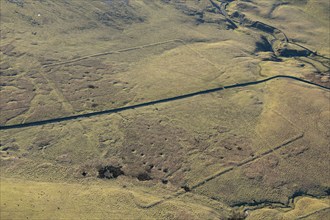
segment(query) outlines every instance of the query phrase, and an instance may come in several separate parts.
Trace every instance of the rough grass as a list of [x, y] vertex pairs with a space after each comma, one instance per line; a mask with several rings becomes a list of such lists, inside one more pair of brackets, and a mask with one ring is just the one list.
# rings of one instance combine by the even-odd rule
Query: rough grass
[[[285, 79], [280, 79], [260, 85], [224, 91], [127, 111], [115, 114], [23, 129], [1, 131], [1, 218], [84, 219], [124, 218], [145, 219], [265, 219], [292, 219], [312, 214], [322, 220], [329, 216], [327, 200], [329, 192], [329, 151], [329, 92]], [[85, 0], [61, 1], [13, 1], [1, 0], [1, 88], [0, 124], [21, 123], [117, 107], [174, 96], [218, 86], [251, 81], [279, 74], [303, 77], [326, 71], [326, 67], [303, 59], [284, 58], [276, 59], [271, 51], [264, 51], [262, 44], [265, 40], [264, 34], [243, 27], [229, 31], [224, 16], [215, 13], [208, 1], [89, 1]], [[235, 1], [228, 6], [230, 13], [238, 9], [250, 18], [273, 25], [286, 32], [290, 38], [327, 56], [329, 28], [325, 26], [327, 14], [321, 8], [326, 4], [296, 1], [276, 7], [269, 17], [269, 11], [278, 1]], [[119, 167], [123, 174], [116, 178], [100, 179], [99, 170], [105, 167]], [[299, 195], [307, 198], [289, 200]]]
[[73, 219], [103, 219], [105, 218], [118, 219], [199, 219], [207, 215], [209, 219], [217, 219], [217, 215], [210, 208], [202, 206], [198, 204], [187, 202], [189, 200], [179, 201], [181, 200], [172, 201], [150, 210], [139, 207], [139, 205], [157, 199], [158, 196], [150, 194], [147, 197], [144, 192], [137, 188], [126, 188], [102, 182], [90, 184], [76, 184], [60, 183], [40, 182], [24, 181], [16, 179], [5, 179], [1, 178], [1, 219]]

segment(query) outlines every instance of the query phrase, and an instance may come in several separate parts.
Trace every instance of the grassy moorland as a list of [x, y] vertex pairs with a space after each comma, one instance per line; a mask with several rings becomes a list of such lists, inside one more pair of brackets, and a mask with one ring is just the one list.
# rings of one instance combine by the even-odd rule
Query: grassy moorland
[[[0, 122], [2, 129], [0, 134], [1, 186], [0, 219], [327, 219], [330, 215], [329, 196], [330, 92], [325, 87], [330, 87], [329, 74], [329, 4], [327, 0], [216, 1], [138, 0], [117, 1], [113, 0], [57, 0], [1, 0], [0, 56]], [[22, 128], [6, 129], [5, 126], [94, 112], [152, 101], [223, 86], [255, 81], [278, 75], [294, 76], [322, 86], [318, 87], [292, 79], [279, 78], [255, 85], [238, 87], [104, 115]]]

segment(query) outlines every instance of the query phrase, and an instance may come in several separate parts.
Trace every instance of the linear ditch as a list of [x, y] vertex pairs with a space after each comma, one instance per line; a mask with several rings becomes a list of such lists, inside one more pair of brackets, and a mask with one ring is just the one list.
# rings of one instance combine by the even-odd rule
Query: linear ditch
[[[304, 134], [300, 133], [289, 139], [284, 141], [284, 142], [279, 145], [260, 154], [251, 158], [245, 159], [235, 166], [229, 167], [211, 176], [207, 177], [203, 180], [189, 188], [188, 186], [182, 187], [184, 189], [171, 195], [166, 198], [159, 200], [150, 204], [144, 205], [139, 205], [140, 208], [148, 209], [156, 206], [170, 200], [178, 197], [186, 193], [190, 192], [219, 177], [236, 169], [240, 167], [251, 163], [268, 155], [272, 154], [272, 153], [281, 149], [289, 145], [295, 141], [299, 139], [303, 138]], [[251, 203], [241, 203], [235, 204], [231, 207], [236, 207], [248, 205], [251, 206], [258, 206], [262, 204], [276, 204], [280, 205], [284, 207], [288, 207], [290, 203], [290, 201], [294, 201], [295, 196], [296, 197], [300, 196], [302, 195], [298, 193], [294, 193], [293, 195], [288, 198], [288, 203], [286, 204], [278, 202], [266, 201], [255, 202], [255, 201]]]
[[[329, 89], [328, 87], [312, 82], [289, 76], [278, 75], [263, 80], [245, 83], [231, 85], [187, 94], [143, 103], [130, 106], [123, 107], [101, 111], [77, 115], [56, 118], [32, 122], [20, 124], [8, 125], [0, 125], [0, 130], [4, 130], [16, 128], [20, 128], [36, 126], [66, 121], [95, 116], [98, 115], [114, 113], [136, 108], [177, 100], [194, 96], [219, 91], [225, 89], [241, 87], [257, 84], [271, 80], [275, 78], [289, 78], [320, 87], [324, 89]], [[293, 44], [302, 48], [306, 51], [302, 52], [300, 57], [305, 57], [318, 62], [325, 67], [329, 67], [324, 62], [310, 57], [310, 55], [328, 60], [329, 58], [319, 55], [305, 47], [289, 40], [285, 34], [277, 28], [258, 21], [252, 21], [248, 19], [243, 15], [239, 15], [239, 21], [231, 19], [226, 10], [227, 6], [232, 0], [223, 0], [217, 3], [212, 0], [209, 0], [214, 7], [225, 17], [227, 21], [233, 25], [235, 30], [238, 26], [234, 23], [251, 28], [254, 28], [272, 36], [275, 40]], [[76, 62], [93, 57], [106, 55], [114, 53], [125, 52], [127, 49], [126, 50], [114, 51], [96, 54], [71, 60], [57, 63], [44, 65], [43, 67], [47, 67], [68, 64]], [[180, 42], [184, 44], [183, 40], [177, 39], [167, 41], [141, 46], [128, 49], [131, 50], [173, 42]], [[270, 45], [272, 46], [274, 52], [274, 41], [269, 41]], [[324, 72], [318, 70], [317, 66], [311, 65], [322, 74]], [[283, 36], [283, 40], [278, 38], [279, 34]], [[290, 54], [293, 51], [282, 54], [286, 57], [286, 53]], [[277, 56], [282, 55], [273, 53]]]
[[82, 114], [69, 116], [65, 117], [61, 117], [31, 122], [19, 124], [7, 125], [1, 125], [0, 130], [5, 130], [21, 128], [31, 127], [57, 123], [62, 122], [91, 117], [108, 114], [116, 113], [128, 110], [145, 107], [157, 104], [164, 103], [188, 98], [200, 95], [207, 94], [220, 91], [227, 89], [238, 88], [256, 85], [270, 81], [276, 79], [289, 79], [297, 81], [330, 91], [330, 87], [323, 86], [316, 83], [292, 76], [281, 75], [277, 75], [271, 77], [260, 80], [242, 83], [234, 84], [226, 86], [209, 89], [195, 92], [167, 98], [137, 104], [133, 105], [100, 111]]
[[[240, 167], [244, 165], [249, 164], [255, 161], [273, 153], [273, 152], [278, 150], [289, 145], [293, 142], [301, 138], [305, 135], [301, 133], [285, 141], [281, 144], [273, 148], [266, 151], [255, 157], [244, 160], [235, 167], [230, 167], [212, 176], [207, 178], [199, 183], [196, 184], [190, 188], [188, 187], [183, 187], [183, 190], [177, 192], [165, 198], [146, 205], [136, 204], [141, 208], [145, 209], [149, 209], [159, 205], [163, 203], [176, 198], [189, 192], [192, 192], [197, 188], [214, 179], [224, 174], [232, 171], [236, 168]], [[251, 202], [241, 202], [231, 205], [231, 207], [236, 208], [245, 207], [244, 212], [258, 209], [263, 208], [269, 206], [273, 207], [286, 208], [294, 208], [294, 203], [296, 198], [304, 196], [305, 197], [315, 198], [320, 199], [326, 198], [326, 196], [320, 196], [307, 193], [303, 191], [297, 190], [293, 194], [289, 196], [287, 202], [283, 202], [268, 200], [264, 200], [258, 201], [254, 200]], [[314, 214], [315, 213], [311, 213], [307, 216]], [[327, 191], [327, 197], [329, 194]], [[329, 210], [329, 208], [324, 208]], [[323, 209], [317, 211], [322, 211]], [[303, 218], [306, 216], [302, 216]]]

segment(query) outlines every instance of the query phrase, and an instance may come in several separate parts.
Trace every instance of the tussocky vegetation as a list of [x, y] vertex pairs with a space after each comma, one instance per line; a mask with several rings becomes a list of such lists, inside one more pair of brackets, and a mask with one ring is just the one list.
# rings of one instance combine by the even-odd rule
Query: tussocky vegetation
[[[97, 0], [93, 1], [83, 0], [1, 0], [0, 60], [1, 94], [0, 104], [1, 146], [1, 192], [0, 207], [1, 219], [231, 219], [328, 219], [330, 215], [329, 197], [330, 185], [328, 147], [330, 143], [329, 76], [329, 2], [325, 0], [268, 0], [198, 0], [185, 1], [173, 0]], [[125, 109], [109, 113], [109, 109]], [[95, 117], [75, 117], [79, 115]]]

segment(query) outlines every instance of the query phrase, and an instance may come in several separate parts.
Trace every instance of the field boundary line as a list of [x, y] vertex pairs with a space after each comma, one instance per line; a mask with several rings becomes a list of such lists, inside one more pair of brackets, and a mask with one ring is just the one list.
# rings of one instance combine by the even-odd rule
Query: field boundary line
[[101, 53], [97, 53], [89, 55], [88, 55], [74, 59], [72, 59], [65, 61], [55, 63], [47, 64], [43, 65], [42, 67], [44, 68], [56, 66], [69, 64], [77, 62], [91, 58], [103, 56], [125, 52], [136, 50], [159, 45], [166, 44], [174, 42], [178, 42], [182, 43], [183, 41], [179, 39], [174, 39], [170, 40], [159, 42], [148, 44], [132, 47], [122, 49], [118, 50], [110, 51]]
[[255, 161], [273, 153], [282, 148], [292, 143], [301, 138], [303, 138], [304, 134], [300, 133], [286, 140], [279, 145], [260, 154], [256, 156], [243, 160], [236, 165], [231, 167], [229, 167], [219, 172], [208, 177], [196, 184], [191, 187], [187, 191], [183, 190], [183, 189], [173, 194], [168, 196], [168, 197], [146, 205], [136, 204], [141, 208], [148, 209], [156, 206], [170, 200], [178, 197], [179, 196], [196, 189], [197, 188], [207, 183], [208, 182], [217, 178], [224, 174], [225, 174], [245, 165], [249, 164]]
[[30, 127], [56, 123], [84, 118], [88, 118], [90, 117], [121, 112], [123, 111], [150, 106], [162, 103], [165, 103], [178, 100], [189, 98], [196, 96], [217, 92], [227, 89], [246, 87], [263, 83], [273, 80], [278, 79], [288, 79], [298, 81], [307, 84], [315, 86], [326, 91], [330, 91], [330, 88], [320, 85], [316, 83], [305, 80], [297, 77], [285, 75], [277, 75], [271, 77], [256, 81], [252, 81], [243, 83], [234, 84], [226, 86], [217, 87], [205, 90], [190, 93], [162, 99], [155, 100], [147, 102], [140, 103], [138, 104], [125, 106], [101, 111], [87, 113], [55, 118], [37, 121], [20, 124], [4, 125], [0, 125], [0, 130], [7, 130], [11, 129], [20, 128]]

